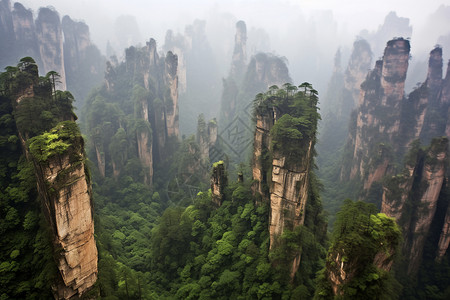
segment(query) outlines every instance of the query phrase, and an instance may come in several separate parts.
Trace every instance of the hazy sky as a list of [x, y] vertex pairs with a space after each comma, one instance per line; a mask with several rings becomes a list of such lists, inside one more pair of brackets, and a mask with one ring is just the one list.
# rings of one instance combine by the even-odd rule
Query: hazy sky
[[144, 41], [153, 36], [157, 39], [162, 39], [166, 30], [170, 28], [176, 31], [183, 31], [185, 24], [190, 24], [195, 18], [208, 19], [212, 12], [232, 13], [238, 19], [242, 19], [252, 26], [285, 28], [289, 22], [301, 15], [307, 16], [314, 10], [331, 10], [340, 30], [348, 31], [349, 35], [355, 35], [363, 28], [374, 30], [382, 23], [387, 13], [393, 10], [400, 16], [410, 18], [411, 24], [415, 27], [421, 26], [426, 18], [442, 4], [450, 5], [450, 0], [380, 0], [376, 1], [358, 0], [202, 0], [96, 0], [24, 0], [19, 2], [36, 11], [41, 6], [53, 6], [62, 15], [68, 14], [74, 19], [83, 20], [90, 26], [92, 37], [104, 51], [105, 34], [118, 16], [126, 14], [135, 16], [141, 29]]
[[[36, 12], [41, 6], [52, 6], [59, 12], [61, 17], [67, 14], [76, 20], [83, 20], [89, 25], [92, 39], [103, 53], [105, 54], [107, 41], [111, 41], [119, 58], [124, 53], [124, 47], [133, 44], [142, 45], [151, 38], [155, 38], [160, 48], [163, 44], [166, 31], [171, 28], [174, 32], [183, 33], [186, 25], [192, 24], [195, 19], [206, 20], [206, 29], [209, 41], [219, 60], [222, 76], [226, 76], [234, 40], [234, 25], [237, 20], [245, 20], [249, 32], [253, 29], [263, 29], [269, 38], [268, 44], [271, 49], [258, 49], [272, 52], [285, 57], [291, 62], [290, 69], [293, 80], [299, 81], [317, 80], [319, 89], [325, 89], [332, 67], [333, 56], [337, 49], [341, 47], [348, 56], [354, 40], [363, 29], [374, 33], [382, 23], [389, 12], [395, 11], [399, 17], [409, 18], [413, 30], [411, 52], [413, 59], [410, 64], [411, 68], [417, 63], [421, 63], [424, 68], [429, 52], [437, 42], [439, 36], [450, 33], [450, 19], [430, 17], [442, 5], [446, 5], [450, 11], [450, 0], [278, 0], [99, 0], [21, 0], [22, 4]], [[114, 43], [115, 33], [115, 22], [119, 16], [134, 15], [140, 31], [138, 37], [128, 45]], [[313, 35], [315, 40], [308, 39], [308, 46], [318, 53], [314, 59], [310, 52], [301, 50], [306, 47], [302, 40], [304, 34]], [[316, 60], [315, 66], [300, 63], [305, 57], [311, 61]], [[450, 49], [444, 48], [444, 62], [450, 57]], [[374, 59], [382, 57], [383, 44], [378, 53], [374, 53]], [[307, 74], [313, 78], [305, 78]], [[419, 71], [426, 74], [424, 70]]]

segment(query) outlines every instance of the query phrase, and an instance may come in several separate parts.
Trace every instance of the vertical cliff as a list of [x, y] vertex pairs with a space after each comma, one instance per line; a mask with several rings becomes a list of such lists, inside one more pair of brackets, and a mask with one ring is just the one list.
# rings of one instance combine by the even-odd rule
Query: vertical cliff
[[[263, 201], [268, 201], [270, 206], [269, 230], [271, 251], [277, 251], [286, 247], [286, 238], [287, 232], [298, 232], [298, 230], [312, 230], [311, 224], [306, 225], [305, 218], [311, 217], [308, 210], [308, 201], [313, 202], [316, 196], [312, 186], [312, 171], [317, 123], [319, 116], [317, 112], [317, 93], [308, 83], [304, 83], [298, 88], [289, 84], [285, 84], [282, 89], [273, 86], [267, 93], [258, 95], [255, 99], [255, 107], [256, 128], [254, 136], [254, 146], [252, 168], [254, 183], [252, 187], [254, 193], [259, 194]], [[285, 263], [289, 266], [289, 273], [292, 281], [301, 266], [302, 242], [298, 241], [300, 247], [291, 252]], [[317, 234], [320, 236], [324, 233], [319, 230]]]
[[60, 75], [57, 88], [64, 90], [68, 88], [72, 91], [78, 101], [77, 105], [80, 109], [89, 90], [95, 85], [101, 82], [104, 68], [104, 60], [96, 46], [91, 43], [89, 35], [89, 29], [87, 25], [81, 22], [72, 21], [69, 16], [64, 16], [61, 23], [58, 13], [53, 8], [41, 8], [36, 19], [31, 10], [16, 2], [12, 8], [9, 0], [2, 0], [0, 6], [0, 21], [2, 25], [0, 31], [0, 38], [3, 42], [0, 48], [0, 67], [2, 68], [15, 62], [23, 57], [29, 56], [34, 58], [43, 74], [54, 71]]
[[368, 190], [374, 181], [379, 181], [388, 169], [390, 150], [385, 144], [392, 145], [399, 132], [401, 109], [401, 105], [404, 95], [404, 83], [408, 65], [410, 45], [408, 40], [398, 39], [388, 42], [382, 61], [378, 61], [374, 69], [368, 75], [361, 87], [360, 103], [357, 109], [356, 124], [356, 129], [354, 133], [350, 133], [349, 141], [352, 154], [351, 164], [343, 167], [341, 174], [341, 179], [363, 178], [364, 184], [364, 189]]
[[171, 137], [173, 136], [177, 138], [179, 137], [179, 124], [178, 101], [178, 80], [177, 73], [178, 59], [176, 55], [169, 51], [165, 59], [165, 68], [164, 72], [165, 76], [164, 81], [165, 85], [168, 86], [168, 90], [165, 96], [165, 102], [167, 102], [165, 113], [167, 131], [167, 135]]
[[354, 42], [353, 47], [352, 53], [345, 72], [344, 77], [344, 97], [350, 99], [346, 100], [351, 103], [343, 103], [343, 105], [347, 104], [348, 105], [350, 104], [351, 109], [357, 107], [359, 99], [360, 93], [360, 88], [362, 83], [366, 77], [367, 71], [370, 67], [372, 62], [372, 54], [370, 46], [368, 42], [362, 39]]
[[62, 281], [55, 285], [54, 292], [58, 299], [68, 299], [72, 297], [79, 297], [88, 291], [93, 286], [97, 279], [97, 250], [94, 238], [93, 205], [91, 197], [92, 193], [90, 183], [85, 164], [84, 145], [80, 132], [75, 123], [71, 121], [60, 123], [50, 131], [50, 135], [44, 135], [36, 137], [30, 140], [30, 148], [35, 166], [39, 192], [42, 198], [44, 210], [47, 220], [50, 224], [54, 234], [53, 241], [55, 252], [55, 257]]
[[[439, 261], [439, 254], [431, 254], [425, 251], [436, 251], [436, 253], [445, 253], [445, 223], [442, 216], [435, 213], [439, 204], [446, 210], [445, 200], [440, 200], [448, 173], [448, 138], [446, 130], [449, 117], [448, 75], [442, 79], [442, 49], [438, 46], [430, 52], [428, 73], [425, 81], [406, 97], [404, 89], [409, 57], [409, 41], [400, 38], [388, 42], [382, 62], [378, 61], [361, 86], [361, 95], [354, 122], [351, 126], [346, 151], [347, 156], [341, 169], [341, 180], [351, 180], [362, 185], [358, 196], [379, 205], [383, 213], [396, 219], [402, 228], [404, 239], [403, 252], [407, 258], [404, 272], [414, 276], [420, 268], [423, 257], [436, 257]], [[425, 243], [428, 238], [436, 235], [436, 229], [442, 236], [442, 242], [432, 241], [435, 250], [426, 250]], [[432, 224], [437, 224], [432, 230]]]
[[326, 264], [319, 277], [314, 299], [388, 299], [395, 298], [392, 291], [389, 287], [392, 280], [389, 273], [392, 266], [401, 241], [401, 232], [394, 220], [381, 213], [375, 213], [376, 208], [372, 205], [361, 202], [353, 202], [347, 199], [338, 214], [332, 236], [332, 242], [328, 252]]
[[196, 139], [197, 144], [199, 145], [201, 158], [204, 163], [209, 163], [210, 159], [210, 154], [213, 148], [216, 144], [218, 136], [218, 131], [216, 119], [211, 120], [206, 124], [203, 114], [201, 114], [198, 118], [197, 128]]
[[62, 19], [62, 29], [64, 33], [64, 57], [67, 62], [65, 65], [67, 72], [74, 72], [76, 68], [85, 58], [88, 47], [91, 45], [90, 37], [89, 28], [85, 23], [73, 21], [70, 17], [66, 15]]
[[101, 54], [98, 48], [91, 42], [90, 35], [89, 26], [83, 22], [79, 21], [74, 21], [67, 15], [62, 18], [61, 26], [64, 36], [63, 50], [64, 60], [64, 66], [66, 77], [67, 88], [71, 90], [77, 100], [77, 106], [79, 110], [84, 104], [84, 100], [93, 86], [101, 84], [104, 76], [105, 64], [105, 59]]
[[[317, 156], [318, 174], [325, 186], [333, 186], [340, 176], [347, 176], [348, 168], [341, 170], [341, 166], [335, 162], [343, 156], [347, 138], [351, 139], [355, 136], [356, 130], [356, 124], [352, 123], [349, 129], [349, 123], [356, 120], [356, 115], [355, 108], [359, 105], [361, 89], [361, 85], [364, 81], [372, 61], [372, 52], [369, 43], [363, 39], [357, 39], [353, 44], [353, 49], [346, 68], [343, 72], [341, 66], [340, 50], [336, 53], [334, 70], [327, 89], [325, 96], [321, 98], [321, 113], [323, 117], [322, 121], [320, 122], [319, 139], [317, 146], [318, 158]], [[343, 185], [338, 188], [325, 188], [322, 195], [325, 208], [330, 214], [329, 223], [333, 223], [335, 214], [339, 207], [342, 200], [339, 190]], [[358, 191], [357, 187], [353, 186], [352, 192], [346, 192], [346, 197], [354, 197], [354, 193]], [[346, 158], [345, 164], [350, 164], [352, 159], [347, 157]]]
[[230, 74], [231, 76], [236, 78], [237, 81], [240, 81], [245, 73], [247, 61], [247, 47], [246, 49], [247, 41], [247, 32], [246, 25], [244, 21], [237, 21], [236, 25], [235, 44], [232, 59]]
[[13, 113], [22, 147], [26, 157], [34, 166], [34, 172], [37, 184], [37, 189], [43, 212], [52, 233], [52, 246], [58, 272], [56, 281], [52, 283], [53, 292], [56, 299], [78, 298], [89, 291], [97, 280], [97, 250], [94, 238], [93, 205], [89, 171], [85, 163], [84, 142], [78, 127], [72, 109], [73, 96], [68, 92], [55, 91], [52, 81], [46, 78], [39, 77], [37, 66], [33, 59], [28, 57], [21, 60], [17, 68], [9, 71], [9, 81], [1, 87], [8, 87], [5, 93], [13, 103]]
[[[155, 164], [161, 163], [170, 156], [179, 137], [177, 56], [169, 51], [166, 56], [160, 56], [157, 51], [157, 45], [153, 38], [143, 47], [131, 47], [125, 50], [125, 58], [123, 62], [114, 61], [108, 62], [104, 86], [95, 93], [88, 99], [89, 109], [87, 113], [87, 130], [90, 136], [90, 142], [100, 175], [106, 177], [112, 176], [117, 179], [121, 176], [126, 174], [149, 185], [153, 183], [153, 171]], [[128, 173], [129, 163], [137, 158], [143, 171]]]
[[271, 137], [270, 132], [275, 122], [276, 110], [272, 109], [260, 114], [256, 114], [256, 120], [253, 146], [252, 169], [252, 177], [254, 181], [252, 188], [253, 194], [262, 196], [262, 201], [268, 202], [270, 196], [269, 192], [270, 168], [271, 164], [270, 153]]
[[22, 4], [16, 2], [13, 9], [12, 14], [14, 32], [15, 36], [15, 40], [12, 44], [14, 45], [14, 53], [18, 58], [26, 56], [36, 57], [38, 65], [42, 64], [39, 48], [36, 28], [31, 10], [27, 10]]
[[217, 206], [221, 206], [224, 199], [224, 191], [227, 185], [227, 176], [224, 163], [223, 161], [218, 161], [220, 162], [215, 162], [212, 167], [212, 173], [210, 181], [211, 186], [212, 200]]
[[60, 74], [61, 78], [58, 85], [58, 89], [66, 90], [66, 77], [64, 65], [63, 36], [60, 19], [57, 12], [49, 8], [40, 8], [36, 23], [36, 32], [38, 40], [40, 55], [43, 65], [43, 71], [46, 73], [50, 71], [55, 71]]
[[[416, 274], [420, 266], [427, 237], [432, 234], [430, 230], [435, 214], [441, 192], [447, 177], [448, 163], [448, 138], [441, 137], [433, 139], [430, 146], [425, 150], [420, 149], [417, 143], [408, 155], [408, 159], [407, 164], [403, 172], [386, 180], [383, 189], [382, 213], [395, 218], [402, 228], [404, 237], [403, 251], [407, 257], [407, 272], [412, 275]], [[446, 251], [445, 238], [446, 227], [445, 223], [439, 233], [444, 232], [436, 258], [441, 258]]]

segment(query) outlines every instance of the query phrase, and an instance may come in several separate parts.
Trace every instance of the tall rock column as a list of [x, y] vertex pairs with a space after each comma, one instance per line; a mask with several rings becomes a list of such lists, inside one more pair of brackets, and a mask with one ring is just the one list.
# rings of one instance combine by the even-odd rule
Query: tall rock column
[[[444, 222], [440, 236], [438, 247], [436, 255], [436, 261], [440, 262], [446, 253], [450, 244], [450, 205], [448, 205]], [[447, 180], [447, 185], [448, 183], [448, 178]]]
[[389, 145], [394, 146], [400, 130], [401, 109], [404, 98], [404, 87], [408, 65], [410, 46], [409, 41], [402, 38], [388, 41], [382, 61], [377, 61], [374, 69], [367, 76], [361, 87], [361, 92], [356, 120], [356, 130], [350, 134], [349, 142], [351, 154], [350, 164], [343, 166], [340, 179], [350, 179], [359, 178], [363, 179], [365, 191], [371, 188], [372, 183], [380, 180], [386, 173], [391, 162]]
[[271, 142], [270, 131], [274, 123], [274, 111], [271, 110], [264, 114], [256, 114], [256, 124], [253, 147], [252, 170], [252, 175], [254, 182], [252, 185], [253, 194], [259, 194], [264, 202], [268, 201], [270, 196], [267, 176], [267, 172], [270, 171], [271, 166], [271, 162], [268, 162], [269, 151]]
[[66, 90], [66, 79], [64, 63], [63, 38], [61, 23], [57, 12], [49, 8], [41, 8], [39, 11], [38, 17], [36, 21], [36, 28], [40, 52], [44, 70], [42, 70], [46, 73], [50, 71], [56, 71], [61, 77], [57, 85], [57, 89]]
[[[446, 176], [448, 165], [448, 138], [440, 137], [432, 140], [430, 147], [425, 151], [421, 150], [417, 145], [408, 156], [410, 157], [409, 162], [403, 172], [386, 180], [384, 187], [382, 207], [382, 213], [395, 218], [403, 230], [404, 240], [403, 251], [408, 259], [407, 264], [407, 270], [408, 274], [412, 275], [416, 274], [420, 266], [426, 240], [430, 232], [431, 225], [435, 216], [437, 205]], [[448, 230], [444, 222], [438, 247], [437, 260], [441, 254], [446, 252], [448, 245]]]
[[39, 47], [37, 38], [36, 33], [36, 29], [35, 24], [33, 19], [33, 15], [31, 10], [27, 10], [23, 5], [19, 3], [15, 3], [14, 8], [12, 12], [12, 19], [13, 21], [15, 38], [14, 51], [17, 58], [26, 56], [30, 56], [36, 58], [36, 62], [40, 65], [41, 64]]
[[[43, 198], [46, 216], [49, 221], [54, 232], [53, 240], [57, 264], [62, 280], [55, 288], [54, 292], [58, 299], [69, 299], [75, 295], [80, 296], [90, 289], [97, 280], [97, 250], [94, 237], [93, 205], [91, 197], [92, 193], [90, 183], [85, 172], [84, 156], [82, 148], [83, 144], [80, 136], [77, 140], [72, 140], [73, 146], [65, 153], [54, 157], [46, 161], [37, 161], [36, 166], [38, 181], [38, 189]], [[57, 131], [63, 131], [62, 127]]]
[[246, 71], [247, 57], [246, 42], [247, 44], [247, 32], [246, 25], [244, 21], [238, 21], [236, 24], [235, 47], [234, 48], [231, 67], [231, 71], [230, 72], [231, 76], [236, 78], [239, 83]]
[[[448, 116], [450, 116], [450, 60], [447, 66], [447, 71], [446, 76], [443, 82], [443, 84], [441, 96], [441, 101], [444, 107], [444, 108], [442, 112]], [[445, 135], [450, 138], [450, 118], [447, 118], [447, 123], [445, 129]], [[445, 106], [447, 106], [447, 109], [445, 109]]]
[[[16, 123], [25, 156], [33, 163], [37, 186], [44, 214], [52, 231], [53, 253], [59, 272], [58, 280], [53, 283], [53, 292], [56, 299], [71, 299], [80, 297], [92, 288], [97, 279], [97, 262], [98, 258], [96, 244], [94, 238], [94, 227], [92, 193], [89, 172], [85, 162], [84, 141], [82, 137], [70, 105], [70, 99], [64, 98], [66, 94], [62, 93], [56, 104], [52, 97], [52, 86], [39, 79], [37, 66], [35, 62], [27, 58], [21, 61], [18, 72], [23, 72], [30, 80], [29, 85], [18, 91], [14, 92], [13, 100], [14, 114], [19, 115], [30, 109], [30, 101], [40, 101], [45, 104], [32, 106], [36, 117], [35, 122], [41, 126], [38, 130], [29, 124], [21, 122], [16, 118]], [[53, 115], [56, 120], [49, 121], [42, 119], [42, 110], [53, 104], [61, 113]], [[69, 109], [64, 103], [69, 102]]]
[[166, 110], [165, 110], [167, 133], [169, 137], [173, 136], [177, 138], [179, 137], [179, 125], [178, 102], [178, 82], [177, 71], [178, 59], [176, 55], [169, 51], [166, 56], [165, 61], [165, 83], [168, 87], [169, 91], [165, 96], [166, 106]]
[[422, 186], [427, 186], [421, 190], [418, 199], [415, 222], [411, 225], [412, 238], [410, 242], [409, 253], [409, 263], [408, 272], [411, 274], [417, 272], [421, 262], [425, 242], [428, 235], [430, 227], [436, 211], [437, 203], [446, 172], [446, 163], [448, 152], [448, 139], [445, 138], [433, 140], [429, 151], [426, 155], [421, 177]]
[[357, 106], [360, 94], [360, 89], [361, 85], [365, 78], [368, 70], [371, 66], [372, 60], [372, 54], [370, 46], [368, 42], [362, 39], [354, 42], [353, 46], [353, 50], [346, 70], [344, 76], [344, 86], [346, 91], [353, 101], [352, 108]]
[[212, 201], [218, 206], [222, 206], [221, 205], [224, 199], [224, 191], [227, 185], [227, 175], [225, 170], [225, 166], [223, 161], [220, 161], [213, 164], [213, 165], [212, 173], [210, 181], [211, 185]]
[[[254, 182], [252, 188], [254, 194], [260, 194], [263, 201], [268, 201], [270, 205], [269, 230], [270, 240], [270, 250], [273, 251], [277, 248], [286, 246], [286, 241], [283, 237], [283, 233], [287, 231], [294, 231], [300, 226], [305, 225], [305, 219], [307, 214], [306, 207], [308, 199], [314, 198], [311, 188], [311, 176], [318, 116], [316, 91], [307, 83], [302, 84], [299, 90], [288, 83], [281, 89], [271, 87], [267, 93], [257, 95], [255, 101], [255, 110], [256, 128], [254, 136], [254, 147], [252, 165], [253, 176]], [[293, 256], [282, 262], [274, 262], [275, 265], [279, 263], [289, 266], [290, 277], [292, 281], [301, 264], [301, 244], [298, 249], [292, 252]]]

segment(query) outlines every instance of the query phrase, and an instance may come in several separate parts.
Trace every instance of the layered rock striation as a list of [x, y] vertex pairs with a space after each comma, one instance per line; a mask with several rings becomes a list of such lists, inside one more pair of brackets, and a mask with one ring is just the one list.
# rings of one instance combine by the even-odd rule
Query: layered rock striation
[[[10, 86], [11, 91], [5, 91], [6, 95], [10, 95], [13, 105], [16, 124], [19, 136], [26, 158], [33, 163], [39, 196], [43, 212], [52, 232], [53, 254], [58, 269], [57, 280], [52, 283], [53, 292], [56, 299], [77, 299], [92, 289], [97, 279], [97, 265], [98, 257], [94, 234], [93, 208], [92, 195], [89, 171], [86, 165], [86, 157], [84, 151], [84, 142], [79, 129], [75, 122], [76, 118], [72, 110], [73, 97], [69, 92], [55, 91], [54, 83], [38, 75], [37, 65], [30, 57], [21, 60], [16, 70], [12, 80], [19, 80]], [[30, 119], [30, 112], [36, 117]]]
[[[370, 71], [362, 85], [360, 100], [347, 142], [346, 157], [341, 172], [341, 180], [351, 180], [361, 184], [360, 198], [367, 199], [373, 195], [380, 195], [375, 199], [369, 199], [380, 205], [381, 211], [387, 215], [395, 218], [402, 228], [405, 242], [403, 250], [407, 258], [407, 274], [416, 274], [421, 264], [426, 239], [431, 235], [430, 227], [433, 222], [437, 222], [440, 231], [447, 232], [442, 220], [437, 221], [436, 207], [441, 203], [447, 203], [440, 198], [448, 176], [448, 153], [449, 91], [448, 87], [450, 78], [448, 74], [443, 78], [442, 48], [437, 47], [430, 52], [429, 66], [426, 81], [405, 97], [404, 89], [408, 66], [410, 44], [408, 40], [398, 38], [387, 43], [383, 59], [377, 62], [374, 69]], [[442, 257], [448, 246], [443, 232], [439, 248], [437, 258]], [[419, 146], [431, 144], [426, 151]], [[447, 204], [443, 204], [443, 209], [447, 210]], [[397, 166], [404, 166], [403, 170]]]
[[96, 47], [90, 40], [89, 28], [85, 23], [73, 21], [70, 17], [64, 16], [61, 21], [59, 14], [52, 8], [40, 8], [36, 20], [34, 20], [33, 12], [19, 3], [14, 3], [12, 8], [10, 0], [1, 0], [0, 5], [0, 25], [1, 23], [0, 38], [3, 42], [0, 46], [0, 68], [14, 63], [24, 56], [33, 57], [44, 75], [51, 71], [56, 72], [60, 75], [57, 81], [57, 88], [62, 90], [71, 89], [80, 103], [93, 86], [101, 81], [104, 68], [104, 60]]
[[[169, 51], [164, 57], [158, 54], [155, 40], [151, 39], [142, 48], [132, 47], [126, 49], [125, 61], [120, 62], [113, 60], [107, 63], [104, 87], [88, 101], [94, 111], [88, 113], [88, 127], [99, 173], [104, 177], [112, 176], [117, 178], [126, 172], [126, 166], [130, 159], [138, 158], [143, 172], [143, 181], [150, 186], [153, 180], [153, 170], [155, 162], [163, 162], [170, 153], [169, 147], [179, 140], [178, 85], [178, 78], [177, 73], [178, 57]], [[117, 100], [122, 97], [129, 100], [130, 106], [125, 102]], [[123, 116], [127, 118], [130, 122], [125, 120]], [[132, 146], [128, 147], [128, 141]]]
[[[59, 299], [68, 299], [80, 297], [90, 289], [97, 280], [98, 260], [97, 248], [94, 237], [94, 228], [92, 194], [90, 180], [86, 173], [85, 159], [81, 134], [77, 138], [70, 138], [72, 145], [64, 153], [52, 157], [45, 161], [34, 158], [36, 173], [38, 180], [38, 189], [43, 199], [43, 205], [46, 217], [54, 233], [53, 240], [55, 252], [55, 257], [62, 281], [55, 285], [54, 294]], [[77, 126], [69, 124], [63, 124], [54, 133], [64, 132], [66, 126]]]
[[[431, 225], [436, 217], [436, 211], [439, 202], [446, 201], [442, 192], [448, 177], [448, 138], [442, 137], [433, 139], [430, 146], [425, 150], [420, 149], [417, 144], [408, 154], [409, 158], [403, 172], [399, 174], [386, 179], [383, 188], [383, 198], [381, 212], [396, 219], [402, 228], [404, 237], [403, 250], [407, 257], [407, 274], [416, 274], [421, 264], [427, 238], [430, 234]], [[436, 257], [437, 261], [444, 256], [448, 247], [447, 226], [444, 222], [439, 230], [440, 237]]]
[[227, 176], [225, 168], [225, 165], [223, 161], [220, 161], [213, 164], [212, 169], [212, 173], [210, 181], [212, 197], [212, 202], [218, 206], [221, 206], [224, 200], [224, 192], [228, 182]]
[[[298, 92], [296, 87], [286, 83], [283, 90], [273, 86], [267, 94], [259, 94], [255, 99], [255, 111], [256, 127], [254, 135], [254, 144], [252, 164], [253, 182], [252, 188], [253, 193], [260, 196], [262, 202], [268, 202], [270, 206], [269, 229], [271, 251], [284, 246], [283, 233], [287, 231], [294, 231], [299, 227], [305, 225], [305, 218], [308, 213], [306, 207], [313, 194], [311, 190], [311, 176], [314, 153], [315, 137], [318, 117], [316, 96], [313, 89], [309, 90], [310, 84], [304, 83]], [[291, 279], [293, 279], [301, 264], [301, 246], [289, 261]], [[301, 102], [305, 103], [309, 106], [295, 109], [295, 105], [302, 106]]]

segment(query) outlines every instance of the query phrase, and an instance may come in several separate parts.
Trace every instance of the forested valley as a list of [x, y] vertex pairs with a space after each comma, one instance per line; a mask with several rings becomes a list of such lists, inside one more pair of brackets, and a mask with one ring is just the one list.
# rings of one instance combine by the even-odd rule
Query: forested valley
[[[43, 7], [36, 13], [21, 4], [0, 0], [0, 41], [0, 95], [0, 299], [394, 299], [449, 299], [450, 265], [448, 248], [450, 240], [450, 150], [450, 65], [444, 63], [450, 44], [450, 31], [444, 30], [423, 61], [414, 61], [411, 55], [415, 42], [409, 20], [390, 12], [376, 32], [363, 31], [350, 45], [334, 45], [333, 56], [313, 43], [288, 59], [280, 49], [270, 51], [268, 33], [234, 17], [222, 16], [222, 41], [213, 40], [208, 21], [196, 19], [182, 33], [166, 28], [164, 41], [152, 37], [130, 44], [133, 33], [119, 30], [107, 46], [108, 57], [91, 41], [89, 24], [59, 14], [54, 7]], [[433, 17], [450, 21], [450, 7], [441, 5]], [[122, 18], [117, 29], [131, 29], [136, 21]], [[304, 41], [316, 41], [314, 33], [304, 35]], [[412, 88], [411, 79], [420, 81]], [[374, 62], [375, 53], [382, 55]]]

